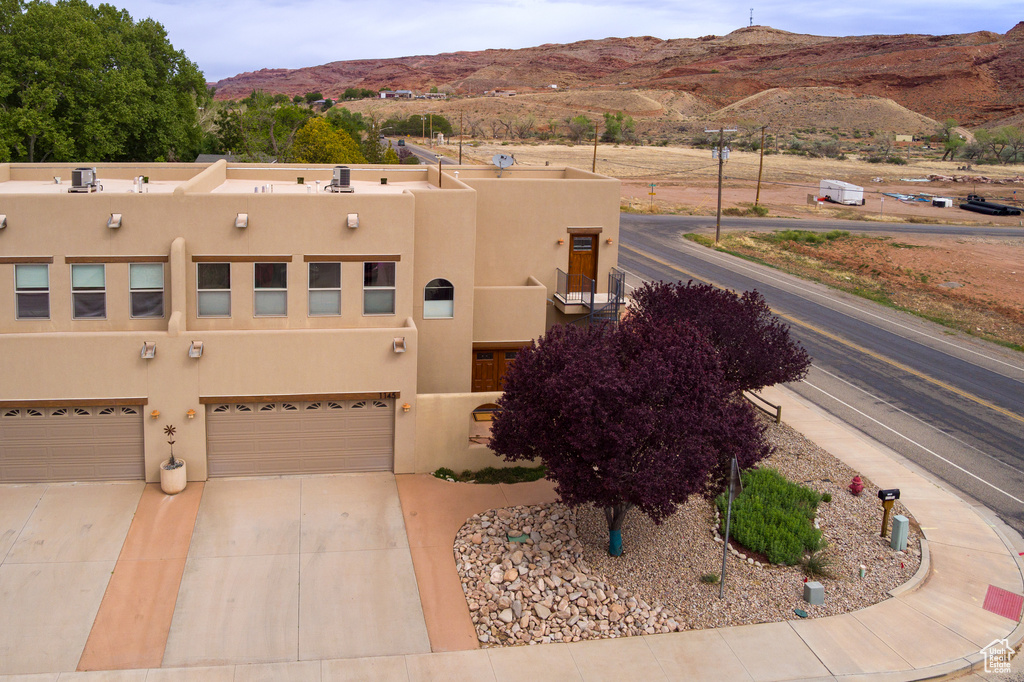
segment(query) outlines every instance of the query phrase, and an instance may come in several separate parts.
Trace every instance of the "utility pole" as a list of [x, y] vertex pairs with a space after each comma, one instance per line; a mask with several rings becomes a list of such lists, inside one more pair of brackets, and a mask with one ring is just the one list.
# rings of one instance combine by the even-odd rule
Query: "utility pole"
[[723, 128], [716, 130], [705, 130], [706, 133], [718, 132], [720, 136], [717, 149], [717, 157], [719, 161], [718, 180], [718, 194], [716, 220], [715, 244], [719, 244], [720, 238], [721, 206], [722, 200], [723, 169], [725, 159], [724, 142], [724, 132], [737, 132], [737, 129], [727, 129]]
[[759, 205], [759, 200], [763, 167], [765, 132], [768, 125], [763, 125], [761, 131], [760, 157], [759, 166], [759, 170], [757, 187], [755, 201], [755, 206]]
[[592, 172], [596, 174], [596, 158], [598, 141], [599, 121], [595, 121], [594, 128], [594, 147], [593, 151]]
[[460, 118], [459, 129], [460, 133], [459, 140], [459, 165], [462, 165], [462, 154], [463, 132], [463, 112], [464, 111], [460, 110]]

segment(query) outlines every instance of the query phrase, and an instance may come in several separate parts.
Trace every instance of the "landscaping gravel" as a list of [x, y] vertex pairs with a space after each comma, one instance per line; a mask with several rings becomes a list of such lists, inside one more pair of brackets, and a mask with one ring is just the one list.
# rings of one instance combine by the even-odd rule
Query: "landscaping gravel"
[[[607, 527], [602, 510], [586, 507], [574, 510], [555, 504], [492, 510], [470, 518], [456, 536], [454, 555], [481, 646], [498, 646], [615, 637], [797, 619], [797, 608], [814, 618], [857, 610], [886, 599], [889, 591], [909, 580], [920, 566], [920, 529], [911, 516], [907, 552], [896, 552], [880, 535], [882, 511], [875, 484], [862, 476], [865, 490], [857, 497], [847, 490], [855, 472], [787, 426], [770, 424], [767, 435], [776, 452], [761, 465], [774, 467], [791, 480], [833, 497], [818, 506], [817, 521], [826, 539], [832, 577], [810, 577], [824, 585], [825, 599], [823, 605], [811, 606], [802, 599], [805, 575], [801, 567], [762, 564], [752, 555], [731, 553], [727, 561], [725, 599], [719, 599], [719, 584], [702, 582], [702, 576], [721, 573], [722, 541], [716, 538], [714, 505], [702, 499], [692, 499], [658, 527], [635, 508], [627, 516], [623, 528], [624, 555], [611, 558], [607, 553]], [[891, 514], [911, 515], [898, 501]]]

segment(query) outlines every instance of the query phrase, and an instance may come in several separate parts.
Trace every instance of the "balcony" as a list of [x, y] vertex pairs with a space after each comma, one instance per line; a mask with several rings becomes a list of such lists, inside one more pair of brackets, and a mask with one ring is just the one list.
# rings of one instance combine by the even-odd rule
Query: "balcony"
[[556, 270], [557, 279], [554, 300], [555, 306], [560, 312], [571, 315], [585, 315], [588, 323], [599, 319], [617, 322], [621, 307], [625, 302], [625, 272], [613, 266], [609, 273], [609, 284], [607, 292], [597, 293], [596, 288], [596, 281], [584, 275], [576, 273], [567, 273], [560, 269]]

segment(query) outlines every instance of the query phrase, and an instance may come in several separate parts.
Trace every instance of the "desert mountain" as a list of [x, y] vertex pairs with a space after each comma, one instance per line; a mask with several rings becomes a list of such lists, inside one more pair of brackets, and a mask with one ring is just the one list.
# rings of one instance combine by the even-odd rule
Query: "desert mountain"
[[553, 84], [561, 90], [664, 90], [687, 93], [707, 103], [709, 109], [756, 104], [756, 97], [797, 88], [833, 88], [849, 96], [885, 99], [933, 120], [953, 117], [970, 126], [1015, 116], [1024, 110], [1024, 25], [1022, 21], [1004, 35], [990, 32], [943, 35], [885, 35], [830, 37], [796, 34], [761, 26], [743, 28], [724, 36], [664, 40], [652, 37], [610, 38], [511, 50], [490, 50], [376, 60], [351, 60], [292, 70], [268, 69], [245, 73], [217, 82], [217, 99], [241, 99], [254, 89], [293, 95], [316, 90], [335, 99], [347, 88], [426, 90], [433, 86], [451, 89], [456, 94], [481, 94], [487, 90], [543, 91]]

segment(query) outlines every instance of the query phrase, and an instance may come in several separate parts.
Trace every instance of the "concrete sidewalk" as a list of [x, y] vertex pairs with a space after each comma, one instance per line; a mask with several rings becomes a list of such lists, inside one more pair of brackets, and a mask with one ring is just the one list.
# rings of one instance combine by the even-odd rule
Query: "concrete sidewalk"
[[[172, 624], [160, 667], [94, 672], [74, 672], [111, 571], [122, 548], [143, 484], [111, 484], [101, 499], [88, 499], [89, 486], [67, 486], [78, 514], [107, 521], [68, 528], [54, 512], [47, 486], [5, 487], [0, 498], [0, 670], [11, 672], [9, 656], [17, 656], [65, 671], [0, 679], [41, 681], [288, 680], [322, 682], [341, 680], [643, 680], [918, 680], [981, 670], [983, 647], [1005, 637], [1014, 646], [1024, 637], [1019, 608], [1013, 619], [984, 608], [994, 593], [1014, 598], [1024, 594], [1020, 557], [995, 526], [968, 504], [903, 464], [888, 452], [783, 389], [771, 389], [764, 396], [784, 405], [784, 420], [874, 482], [901, 489], [901, 499], [918, 520], [927, 539], [927, 557], [918, 582], [895, 591], [894, 598], [856, 612], [833, 617], [610, 640], [511, 648], [477, 649], [452, 557], [451, 542], [465, 517], [492, 507], [550, 500], [550, 485], [472, 487], [449, 484], [422, 476], [397, 477], [401, 508], [378, 509], [366, 485], [317, 494], [320, 478], [257, 479], [245, 496], [211, 495], [221, 481], [207, 483], [197, 521], [177, 599], [194, 619], [176, 635]], [[280, 563], [283, 542], [302, 556], [378, 543], [382, 538], [411, 554], [420, 603], [385, 608], [390, 629], [427, 631], [409, 641], [385, 631], [359, 641], [377, 648], [366, 654], [348, 650], [331, 632], [349, 623], [308, 600], [293, 599], [285, 610], [252, 611], [244, 590], [227, 589], [255, 578], [288, 594], [308, 560]], [[295, 624], [294, 632], [272, 662], [247, 640], [283, 618]], [[345, 580], [346, 568], [335, 564], [298, 583], [317, 602], [319, 590], [345, 589], [330, 584]], [[335, 527], [346, 512], [363, 521]], [[357, 589], [383, 576], [359, 575]], [[303, 637], [321, 649], [301, 654]], [[299, 615], [302, 603], [317, 616], [304, 621]], [[391, 518], [390, 531], [372, 524], [380, 518]], [[308, 516], [310, 533], [292, 531]], [[63, 600], [87, 602], [72, 613]], [[215, 583], [223, 575], [222, 591], [201, 587]], [[392, 535], [397, 514], [402, 536]], [[248, 623], [236, 610], [256, 616]], [[393, 571], [382, 563], [377, 572]]]

